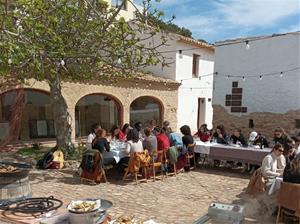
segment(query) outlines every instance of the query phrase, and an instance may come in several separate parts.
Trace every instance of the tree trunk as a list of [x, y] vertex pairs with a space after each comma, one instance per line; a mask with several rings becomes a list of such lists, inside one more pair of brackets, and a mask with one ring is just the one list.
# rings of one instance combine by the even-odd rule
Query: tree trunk
[[18, 140], [20, 134], [21, 126], [22, 110], [24, 105], [25, 97], [25, 92], [23, 88], [16, 90], [16, 95], [15, 102], [13, 106], [11, 111], [11, 115], [9, 121], [9, 129], [6, 134], [3, 142], [1, 142], [0, 147], [0, 151], [3, 149], [7, 149], [7, 145], [17, 140]]
[[57, 75], [56, 79], [48, 85], [50, 85], [50, 90], [51, 104], [53, 111], [55, 125], [56, 135], [56, 147], [58, 148], [67, 150], [68, 153], [70, 153], [74, 150], [74, 146], [71, 139], [71, 132], [72, 134], [71, 123], [72, 119], [69, 114], [67, 110], [67, 105], [64, 98], [63, 98], [61, 90], [61, 84], [59, 76]]

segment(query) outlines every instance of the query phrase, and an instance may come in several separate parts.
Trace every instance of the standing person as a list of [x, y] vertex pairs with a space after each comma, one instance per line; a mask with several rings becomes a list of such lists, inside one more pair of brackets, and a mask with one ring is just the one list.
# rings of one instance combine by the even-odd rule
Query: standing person
[[208, 124], [202, 124], [199, 129], [197, 133], [196, 132], [194, 136], [198, 137], [202, 142], [206, 142], [210, 141], [211, 137], [210, 131], [208, 130], [207, 125]]
[[248, 143], [246, 139], [242, 133], [241, 129], [235, 129], [234, 134], [230, 137], [230, 141], [231, 140], [233, 144], [237, 144], [241, 146], [246, 147], [248, 146]]
[[88, 149], [92, 149], [92, 143], [96, 136], [97, 131], [100, 129], [101, 129], [101, 127], [99, 123], [96, 123], [91, 126], [91, 131], [89, 135], [88, 136], [86, 144], [86, 148]]
[[122, 128], [122, 129], [119, 134], [119, 139], [125, 141], [126, 139], [126, 137], [129, 131], [130, 127], [131, 126], [127, 123], [125, 123]]
[[156, 136], [152, 135], [151, 136], [151, 132], [150, 127], [149, 129], [148, 127], [144, 129], [145, 137], [143, 141], [143, 148], [148, 150], [149, 154], [153, 157], [157, 152], [157, 140]]
[[263, 160], [262, 162], [261, 169], [262, 175], [266, 178], [267, 182], [267, 186], [269, 186], [275, 181], [276, 177], [277, 177], [281, 176], [283, 171], [284, 167], [280, 167], [278, 163], [284, 151], [283, 145], [276, 143], [272, 149], [271, 153], [266, 156]]
[[213, 141], [214, 139], [217, 143], [222, 144], [228, 144], [228, 137], [226, 133], [225, 129], [223, 125], [219, 125], [216, 127], [216, 131], [213, 135]]

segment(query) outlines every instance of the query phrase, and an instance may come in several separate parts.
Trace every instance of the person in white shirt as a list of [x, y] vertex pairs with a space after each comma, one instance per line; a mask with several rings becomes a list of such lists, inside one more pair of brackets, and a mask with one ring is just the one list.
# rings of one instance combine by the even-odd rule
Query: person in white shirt
[[127, 140], [128, 146], [126, 150], [128, 154], [132, 154], [136, 152], [142, 152], [144, 151], [143, 144], [140, 138], [139, 137], [139, 132], [135, 129], [131, 129], [127, 135]]
[[101, 128], [100, 124], [96, 123], [92, 125], [90, 134], [88, 135], [86, 144], [86, 148], [88, 149], [92, 149], [92, 143], [96, 136], [97, 131], [101, 129]]
[[283, 155], [282, 155], [284, 150], [283, 146], [280, 144], [275, 144], [270, 154], [269, 154], [263, 159], [261, 169], [262, 175], [266, 178], [266, 182], [267, 186], [270, 186], [276, 178], [281, 176], [283, 172], [285, 164], [285, 159]]

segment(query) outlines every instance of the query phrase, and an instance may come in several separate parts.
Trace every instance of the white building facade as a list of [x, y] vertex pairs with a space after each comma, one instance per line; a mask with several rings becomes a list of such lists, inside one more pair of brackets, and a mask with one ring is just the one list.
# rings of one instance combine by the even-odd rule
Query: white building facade
[[[212, 45], [176, 34], [168, 33], [164, 35], [168, 38], [166, 46], [161, 47], [159, 51], [164, 52], [164, 56], [168, 57], [169, 66], [162, 68], [160, 65], [156, 66], [148, 67], [146, 71], [151, 71], [154, 75], [177, 81], [177, 82], [181, 83], [178, 92], [177, 130], [184, 125], [190, 125], [192, 132], [196, 132], [201, 124], [206, 123], [210, 129], [212, 126], [212, 117], [213, 113], [212, 102], [213, 75], [214, 63], [214, 48]], [[154, 42], [160, 41], [158, 36]]]
[[214, 78], [213, 104], [214, 110], [214, 116], [213, 121], [214, 125], [223, 124], [230, 132], [235, 128], [240, 128], [246, 132], [253, 130], [261, 132], [271, 138], [273, 130], [279, 126], [283, 127], [289, 134], [294, 134], [300, 131], [300, 36], [300, 32], [295, 32], [279, 35], [267, 36], [244, 39], [231, 40], [217, 43], [215, 53], [215, 67], [214, 72], [218, 73]]

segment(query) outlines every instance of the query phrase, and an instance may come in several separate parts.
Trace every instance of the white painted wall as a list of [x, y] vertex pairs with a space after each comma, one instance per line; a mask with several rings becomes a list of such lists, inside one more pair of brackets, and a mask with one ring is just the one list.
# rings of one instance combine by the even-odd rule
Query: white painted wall
[[[229, 113], [230, 107], [225, 107], [225, 94], [231, 94], [232, 81], [239, 81], [239, 87], [243, 87], [243, 99], [242, 106], [248, 107], [248, 113], [257, 112], [263, 112], [284, 113], [290, 110], [300, 109], [300, 70], [291, 71], [286, 74], [280, 79], [280, 75], [265, 77], [261, 80], [258, 78], [246, 78], [250, 75], [255, 75], [259, 76], [260, 74], [278, 72], [298, 67], [300, 67], [300, 32], [282, 36], [278, 36], [271, 38], [250, 42], [250, 49], [246, 50], [245, 43], [216, 47], [215, 56], [215, 72], [221, 74], [214, 77], [215, 85], [213, 96], [213, 104], [224, 106]], [[227, 78], [221, 75], [244, 75], [246, 80], [235, 78]], [[240, 114], [233, 113], [235, 116]]]
[[[203, 121], [200, 123], [206, 123], [210, 129], [212, 126], [212, 119], [213, 111], [211, 101], [210, 102], [207, 100], [212, 98], [213, 76], [204, 76], [208, 74], [213, 73], [214, 65], [214, 52], [201, 48], [203, 49], [199, 49], [190, 51], [183, 51], [183, 56], [181, 59], [177, 53], [176, 66], [176, 80], [180, 81], [182, 79], [182, 84], [179, 88], [178, 103], [178, 127], [187, 124], [191, 127], [192, 132], [196, 132], [198, 128], [197, 120], [198, 118], [198, 98], [205, 98], [204, 103], [200, 105], [205, 108], [205, 113]], [[199, 68], [198, 67], [200, 77], [204, 75], [201, 79], [197, 78], [192, 78], [192, 74], [193, 54], [200, 55]], [[185, 46], [187, 45], [180, 42], [178, 48], [193, 48], [190, 46]], [[200, 116], [200, 118], [204, 115]]]
[[[174, 51], [163, 54], [171, 59], [167, 60], [173, 64], [163, 68], [159, 65], [146, 67], [146, 71], [151, 71], [155, 75], [181, 82], [182, 79], [182, 84], [179, 88], [178, 97], [177, 125], [178, 129], [183, 125], [190, 125], [192, 132], [196, 132], [198, 128], [197, 120], [198, 118], [198, 98], [205, 98], [205, 114], [203, 122], [207, 123], [209, 127], [212, 127], [212, 119], [213, 111], [211, 103], [207, 100], [212, 98], [213, 76], [207, 76], [200, 79], [192, 77], [193, 54], [200, 55], [199, 66], [198, 70], [200, 76], [213, 73], [214, 59], [214, 52], [205, 48], [197, 48], [199, 49], [184, 51], [187, 49], [195, 48], [195, 46], [178, 41], [176, 36], [169, 34], [167, 45], [160, 48], [160, 52], [169, 51]], [[160, 36], [157, 36], [152, 40], [156, 43], [160, 41]], [[179, 56], [179, 50], [182, 50], [182, 57]]]

